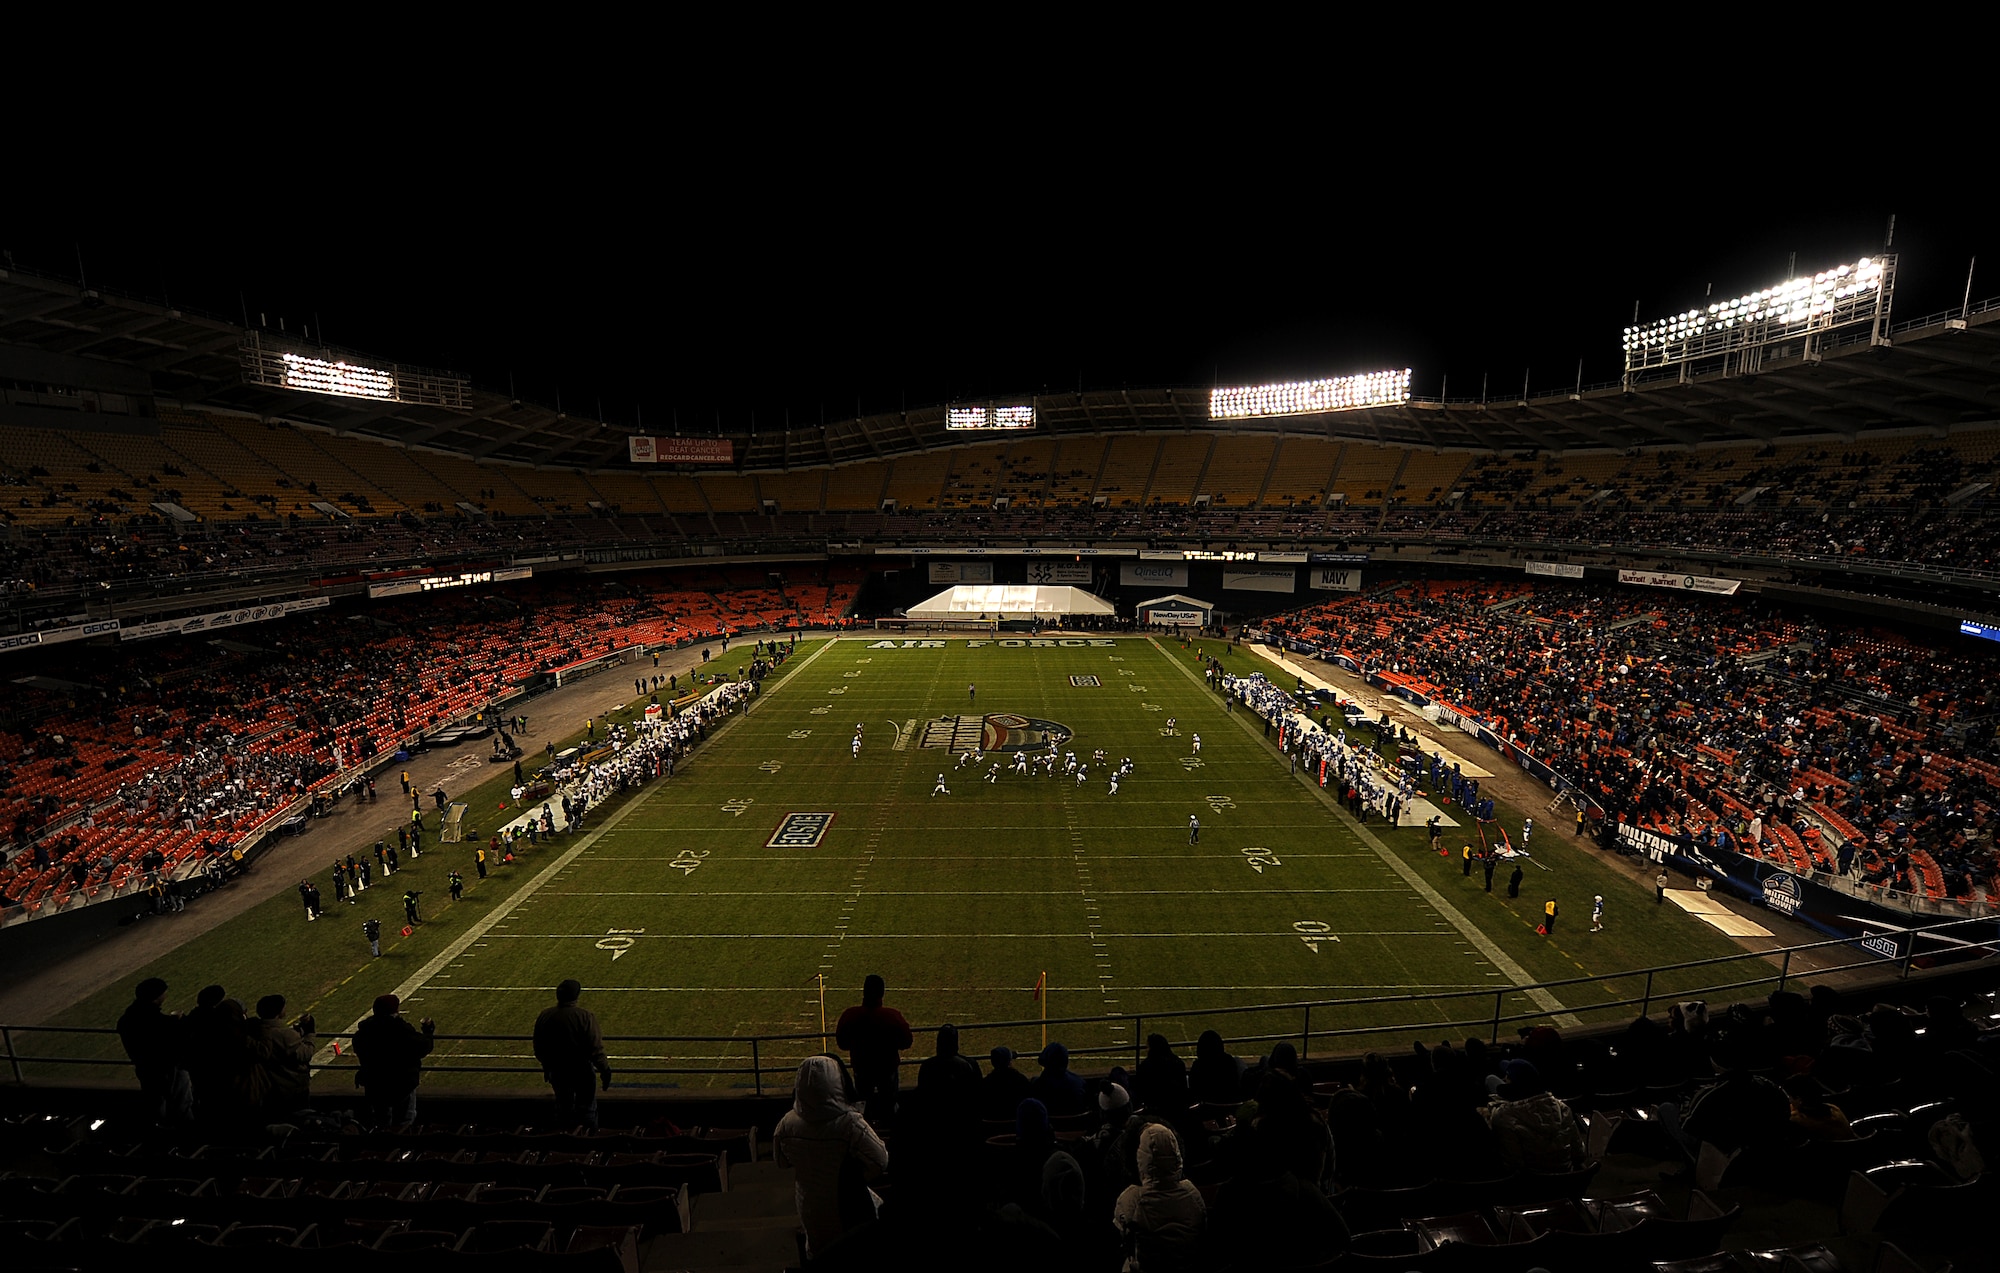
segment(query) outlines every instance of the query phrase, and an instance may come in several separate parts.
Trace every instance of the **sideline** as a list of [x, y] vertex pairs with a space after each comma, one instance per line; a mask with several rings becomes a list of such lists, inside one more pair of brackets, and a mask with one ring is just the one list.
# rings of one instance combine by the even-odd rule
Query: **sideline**
[[[1337, 692], [1360, 703], [1374, 713], [1378, 713], [1385, 707], [1439, 729], [1444, 728], [1424, 717], [1410, 702], [1369, 686], [1378, 696], [1372, 701], [1363, 695], [1316, 673], [1313, 669], [1291, 662], [1283, 653], [1261, 643], [1250, 646], [1255, 653], [1316, 688]], [[1477, 761], [1444, 745], [1439, 737], [1428, 734], [1418, 725], [1405, 725], [1422, 739], [1430, 751], [1440, 754], [1450, 763], [1456, 763], [1463, 774], [1483, 780], [1494, 776], [1494, 772]]]
[[[1363, 824], [1358, 823], [1339, 803], [1315, 782], [1307, 781], [1304, 785], [1414, 891], [1442, 916], [1500, 972], [1517, 987], [1527, 987], [1537, 980]], [[1554, 1015], [1557, 1025], [1574, 1029], [1582, 1024], [1550, 991], [1532, 987], [1524, 992], [1538, 1007]], [[1154, 638], [1147, 638], [1157, 651], [1207, 695], [1215, 693]], [[1225, 713], [1249, 736], [1261, 742], [1263, 737], [1250, 723], [1253, 713]]]
[[[473, 925], [391, 992], [405, 1002], [414, 1001], [427, 982], [480, 940], [511, 913], [623, 821], [631, 813], [648, 803], [653, 784], [634, 793], [620, 808], [512, 894], [505, 902]], [[739, 716], [724, 723], [704, 747], [713, 747], [730, 728], [746, 717], [767, 696], [760, 692]], [[336, 1044], [330, 1043], [315, 1054], [310, 1064], [318, 1070], [334, 1065]], [[801, 671], [833, 646], [837, 638], [829, 638], [821, 648], [806, 658], [794, 671]], [[338, 1034], [349, 1038], [367, 1017], [363, 1015]], [[794, 678], [789, 675], [770, 692], [774, 693]]]

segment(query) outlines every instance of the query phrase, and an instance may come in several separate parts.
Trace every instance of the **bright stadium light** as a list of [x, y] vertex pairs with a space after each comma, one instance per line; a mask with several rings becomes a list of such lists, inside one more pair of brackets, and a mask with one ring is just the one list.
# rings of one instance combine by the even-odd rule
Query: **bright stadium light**
[[395, 377], [388, 372], [343, 361], [331, 361], [286, 352], [282, 357], [284, 368], [282, 387], [324, 394], [392, 401], [397, 397]]
[[1800, 277], [1737, 297], [1623, 329], [1623, 346], [1628, 370], [1692, 360], [1774, 342], [1799, 335], [1876, 319], [1885, 315], [1893, 293], [1896, 258], [1885, 254]]
[[437, 406], [455, 410], [469, 409], [470, 380], [455, 373], [400, 364], [361, 361], [334, 350], [311, 346], [253, 328], [242, 333], [237, 353], [245, 382], [270, 388], [376, 401]]
[[1411, 370], [1406, 368], [1345, 377], [1252, 386], [1216, 388], [1211, 393], [1211, 418], [1216, 420], [1326, 413], [1400, 404], [1409, 400]]
[[1031, 405], [982, 405], [947, 406], [946, 427], [950, 430], [1034, 429], [1036, 422], [1035, 407]]

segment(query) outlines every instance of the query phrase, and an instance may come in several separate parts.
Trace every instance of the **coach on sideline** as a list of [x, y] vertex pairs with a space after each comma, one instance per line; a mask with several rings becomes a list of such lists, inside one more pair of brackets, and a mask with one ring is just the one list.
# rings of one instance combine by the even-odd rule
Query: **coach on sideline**
[[544, 1010], [535, 1021], [532, 1048], [555, 1095], [558, 1123], [595, 1130], [598, 1126], [597, 1089], [592, 1072], [607, 1090], [613, 1078], [595, 1014], [578, 1006], [582, 986], [576, 979], [566, 979], [556, 987], [556, 1004]]

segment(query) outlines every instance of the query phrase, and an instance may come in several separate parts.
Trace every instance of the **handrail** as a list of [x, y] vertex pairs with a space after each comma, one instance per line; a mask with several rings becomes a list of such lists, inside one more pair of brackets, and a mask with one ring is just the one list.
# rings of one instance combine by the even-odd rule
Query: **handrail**
[[[1238, 1043], [1297, 1039], [1303, 1056], [1315, 1042], [1418, 1037], [1440, 1030], [1486, 1029], [1490, 1043], [1498, 1043], [1502, 1026], [1633, 1008], [1646, 1015], [1661, 992], [1658, 979], [1671, 974], [1751, 960], [1778, 965], [1760, 974], [1671, 989], [1676, 998], [1717, 994], [1770, 985], [1781, 990], [1792, 980], [1793, 957], [1836, 947], [1852, 949], [1861, 938], [1837, 938], [1622, 971], [1503, 986], [1171, 1010], [1150, 1014], [1103, 1014], [993, 1021], [959, 1025], [961, 1039], [977, 1033], [1130, 1023], [1133, 1042], [1071, 1046], [1071, 1056], [1120, 1057], [1130, 1048], [1135, 1061], [1142, 1050], [1147, 1015], [1181, 1022], [1265, 1014], [1298, 1014], [1300, 1028], [1233, 1035]], [[816, 1030], [767, 1034], [605, 1035], [605, 1044], [723, 1044], [749, 1051], [742, 1063], [726, 1063], [720, 1057], [695, 1065], [617, 1065], [623, 1076], [745, 1078], [760, 1095], [767, 1081], [781, 1079], [792, 1062], [770, 1055], [771, 1045], [820, 1044], [827, 1037]], [[101, 1026], [0, 1025], [0, 1040], [16, 1083], [27, 1084], [23, 1065], [123, 1067], [130, 1063], [115, 1056], [45, 1056], [17, 1050], [15, 1035], [116, 1036], [116, 1028]], [[1866, 937], [1899, 937], [1900, 955], [1867, 951], [1855, 968], [1896, 968], [1898, 978], [1907, 978], [1914, 963], [1918, 938], [1989, 920], [1960, 918], [1934, 924], [1885, 928]], [[1612, 998], [1551, 1010], [1508, 1011], [1507, 998], [1583, 985], [1606, 986], [1641, 978], [1644, 988], [1638, 993], [1614, 991]], [[1436, 1019], [1399, 1023], [1313, 1026], [1313, 1011], [1365, 1009], [1390, 1004], [1436, 1006]], [[426, 1069], [430, 1074], [541, 1074], [539, 1065], [458, 1064], [448, 1054]], [[527, 1034], [436, 1034], [439, 1043], [532, 1043]], [[315, 1070], [350, 1072], [356, 1067], [346, 1055]], [[317, 1036], [325, 1041], [352, 1039], [351, 1032], [328, 1032]], [[1458, 1015], [1447, 1005], [1476, 1003], [1479, 1010]], [[1192, 1046], [1193, 1039], [1169, 1040], [1176, 1047]], [[1985, 943], [1973, 941], [1968, 949], [1985, 950]]]

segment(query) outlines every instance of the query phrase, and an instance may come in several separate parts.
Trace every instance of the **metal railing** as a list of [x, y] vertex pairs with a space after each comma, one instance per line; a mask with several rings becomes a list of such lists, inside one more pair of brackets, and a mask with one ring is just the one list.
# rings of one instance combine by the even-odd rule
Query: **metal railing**
[[[1860, 947], [1861, 938], [1840, 938], [1638, 969], [1519, 985], [1146, 1012], [992, 1021], [957, 1026], [962, 1043], [983, 1034], [999, 1044], [1028, 1032], [1130, 1030], [1130, 1040], [1068, 1046], [1071, 1057], [1102, 1058], [1107, 1065], [1143, 1056], [1148, 1021], [1182, 1034], [1168, 1039], [1177, 1049], [1192, 1046], [1189, 1024], [1244, 1020], [1251, 1028], [1225, 1035], [1232, 1044], [1295, 1042], [1301, 1055], [1345, 1055], [1400, 1046], [1445, 1032], [1456, 1037], [1482, 1033], [1496, 1045], [1505, 1029], [1566, 1019], [1607, 1024], [1650, 1013], [1655, 1002], [1731, 995], [1741, 999], [1783, 990], [1795, 980], [1794, 963], [1821, 950], [1862, 955], [1839, 969], [1846, 976], [1875, 969], [1885, 981], [1907, 978], [1919, 955], [1920, 938], [1932, 939], [1932, 952], [1953, 949], [1983, 957], [1995, 952], [1981, 937], [1953, 939], [1948, 932], [1975, 923], [1990, 931], [1991, 921], [1959, 919], [1933, 925], [1878, 929], [1867, 940], [1892, 942], [1898, 954]], [[830, 1036], [812, 1031], [757, 1035], [607, 1035], [604, 1039], [623, 1087], [679, 1087], [686, 1078], [708, 1087], [783, 1091], [787, 1077], [802, 1059], [825, 1050]], [[104, 1040], [117, 1036], [115, 1028], [0, 1024], [0, 1042], [14, 1083], [29, 1085], [29, 1067], [56, 1066], [58, 1080], [70, 1066], [129, 1070], [129, 1062]], [[457, 1056], [441, 1046], [427, 1075], [519, 1075], [541, 1080], [528, 1035], [438, 1033], [438, 1045], [510, 1043], [519, 1054]], [[99, 1040], [95, 1054], [46, 1055], [24, 1049], [21, 1035]], [[1572, 1006], [1541, 1007], [1538, 995], [1563, 1006], [1562, 992], [1580, 986], [1609, 992]], [[723, 1055], [682, 1058], [681, 1064], [643, 1064], [675, 1060], [672, 1049], [720, 1045]], [[345, 1049], [337, 1061], [315, 1067], [316, 1073], [353, 1074], [358, 1067]], [[637, 1056], [619, 1051], [621, 1045], [651, 1045], [658, 1054]], [[1367, 1015], [1415, 1015], [1415, 1020], [1353, 1021]], [[351, 1033], [319, 1034], [320, 1044], [349, 1042]], [[1510, 1007], [1509, 1000], [1524, 1000], [1530, 1007]], [[968, 1056], [985, 1050], [967, 1045]]]

